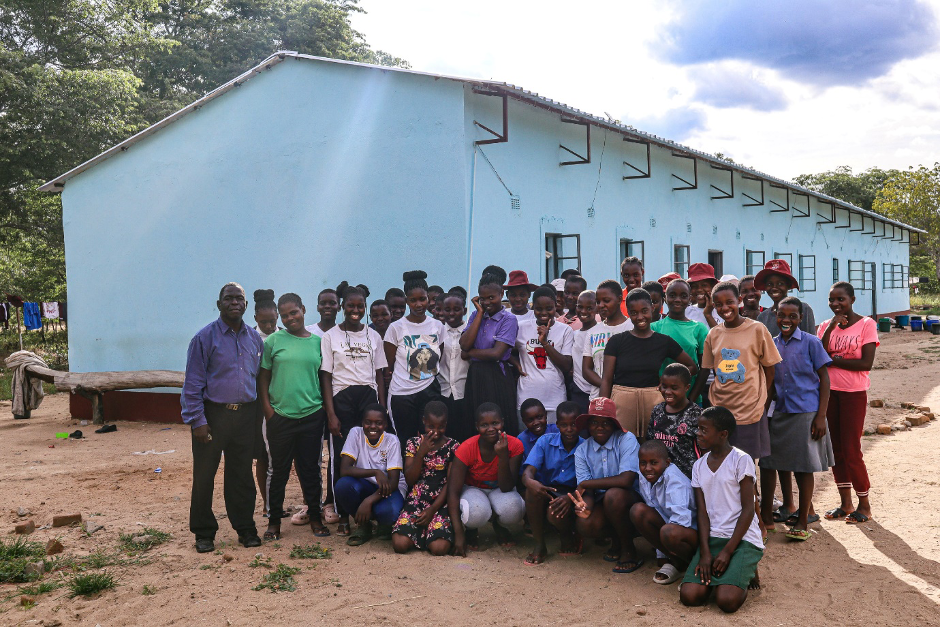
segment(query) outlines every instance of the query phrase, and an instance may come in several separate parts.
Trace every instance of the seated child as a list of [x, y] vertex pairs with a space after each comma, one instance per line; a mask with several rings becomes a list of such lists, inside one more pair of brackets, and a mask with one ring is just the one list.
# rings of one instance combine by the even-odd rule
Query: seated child
[[647, 429], [647, 438], [660, 440], [666, 447], [671, 462], [689, 479], [692, 475], [692, 466], [701, 455], [696, 443], [699, 416], [702, 412], [700, 406], [688, 400], [691, 381], [691, 374], [686, 366], [677, 362], [667, 365], [661, 376], [659, 390], [665, 401], [657, 405], [653, 409]]
[[[775, 367], [774, 382], [776, 400], [773, 414], [769, 420], [770, 454], [760, 459], [761, 477], [761, 516], [767, 529], [775, 529], [775, 523], [772, 511], [776, 480], [775, 470], [793, 472], [798, 484], [799, 500], [797, 510], [783, 522], [792, 527], [784, 535], [790, 540], [805, 541], [811, 537], [806, 525], [820, 518], [810, 519], [814, 486], [814, 472], [827, 472], [834, 464], [834, 456], [828, 431], [826, 414], [830, 395], [830, 382], [828, 367], [833, 361], [818, 338], [812, 333], [803, 331], [800, 327], [805, 304], [795, 297], [785, 297], [776, 304], [776, 324], [780, 331], [774, 342], [783, 360]], [[782, 479], [782, 490], [786, 496], [790, 489]]]
[[638, 479], [638, 489], [645, 502], [635, 504], [630, 511], [631, 519], [637, 530], [657, 551], [659, 569], [653, 576], [653, 581], [664, 586], [678, 580], [698, 547], [698, 536], [696, 530], [696, 510], [694, 494], [689, 478], [671, 463], [666, 446], [660, 440], [648, 440], [639, 449], [639, 467], [643, 479]]
[[447, 491], [448, 510], [453, 514], [451, 520], [454, 531], [454, 554], [466, 557], [467, 548], [477, 548], [477, 530], [491, 520], [500, 544], [506, 546], [514, 544], [512, 536], [506, 527], [521, 524], [525, 510], [525, 503], [516, 489], [524, 448], [520, 440], [503, 432], [504, 420], [498, 404], [486, 402], [479, 406], [476, 413], [476, 426], [478, 434], [468, 439], [457, 448], [448, 480]]
[[574, 530], [574, 515], [573, 502], [566, 496], [575, 489], [576, 481], [574, 454], [577, 446], [583, 441], [576, 427], [576, 421], [579, 411], [576, 403], [567, 400], [557, 407], [556, 433], [548, 433], [536, 441], [524, 463], [523, 482], [526, 489], [525, 495], [526, 509], [536, 547], [523, 563], [529, 565], [543, 564], [547, 553], [545, 538], [545, 518], [559, 531], [561, 536], [560, 556], [581, 554], [581, 540]]
[[599, 538], [612, 537], [611, 546], [604, 556], [605, 561], [616, 562], [613, 573], [630, 573], [643, 566], [643, 559], [638, 558], [633, 541], [635, 530], [629, 516], [630, 508], [641, 499], [634, 489], [639, 470], [637, 457], [638, 445], [635, 435], [626, 432], [616, 418], [616, 406], [611, 399], [599, 397], [591, 401], [588, 414], [581, 414], [576, 421], [576, 430], [580, 432], [587, 427], [590, 437], [579, 445], [575, 454], [577, 490], [568, 496], [574, 501], [577, 516], [576, 531], [583, 537]]
[[407, 486], [402, 473], [402, 459], [399, 441], [395, 436], [385, 437], [388, 421], [386, 411], [377, 402], [366, 407], [363, 412], [362, 427], [352, 427], [341, 454], [341, 478], [335, 485], [334, 491], [337, 502], [345, 512], [355, 512], [354, 519], [358, 526], [348, 539], [347, 544], [351, 546], [360, 546], [372, 538], [371, 519], [375, 518], [378, 524], [377, 535], [382, 538], [390, 535], [394, 524], [403, 506]]
[[518, 437], [524, 448], [524, 461], [529, 454], [537, 440], [544, 434], [560, 433], [558, 427], [554, 424], [547, 424], [547, 412], [542, 402], [534, 398], [529, 398], [522, 402], [520, 409], [520, 415], [525, 429]]
[[408, 439], [405, 452], [405, 479], [410, 488], [406, 501], [393, 530], [392, 540], [395, 553], [407, 553], [411, 548], [426, 549], [434, 556], [448, 555], [453, 542], [453, 533], [446, 503], [447, 496], [446, 483], [449, 467], [459, 443], [445, 435], [449, 418], [447, 405], [441, 401], [431, 401], [425, 405], [423, 413], [424, 435]]
[[757, 567], [763, 555], [764, 546], [754, 506], [755, 464], [749, 454], [730, 445], [729, 438], [736, 430], [736, 419], [730, 411], [720, 405], [705, 409], [699, 419], [698, 444], [704, 455], [694, 464], [692, 482], [696, 498], [699, 546], [683, 579], [680, 598], [684, 605], [697, 606], [706, 604], [712, 588], [716, 588], [716, 604], [726, 613], [736, 612], [747, 598], [747, 590], [760, 588]]

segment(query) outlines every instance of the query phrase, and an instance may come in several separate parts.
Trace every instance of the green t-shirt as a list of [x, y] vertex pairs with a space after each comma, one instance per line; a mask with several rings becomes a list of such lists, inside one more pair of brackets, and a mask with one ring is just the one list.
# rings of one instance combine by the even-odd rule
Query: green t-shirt
[[269, 388], [269, 397], [271, 406], [278, 414], [287, 418], [299, 419], [314, 413], [322, 408], [322, 397], [319, 379], [319, 372], [321, 364], [321, 338], [313, 334], [305, 338], [297, 337], [282, 329], [277, 331], [266, 339], [260, 368], [271, 370], [271, 382]]
[[[651, 329], [655, 331], [669, 336], [674, 339], [697, 364], [701, 363], [704, 343], [709, 330], [705, 324], [694, 321], [678, 321], [668, 317], [665, 317], [651, 324]], [[675, 361], [668, 358], [663, 363], [660, 369], [661, 376], [666, 366]], [[697, 378], [693, 376], [691, 385], [695, 385]]]

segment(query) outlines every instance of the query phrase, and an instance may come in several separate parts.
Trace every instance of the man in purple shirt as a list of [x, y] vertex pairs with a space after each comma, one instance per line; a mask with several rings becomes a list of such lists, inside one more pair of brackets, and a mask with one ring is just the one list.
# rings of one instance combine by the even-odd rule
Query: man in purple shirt
[[256, 415], [256, 381], [264, 343], [257, 332], [241, 321], [247, 305], [244, 290], [238, 283], [228, 283], [221, 290], [217, 304], [220, 314], [219, 318], [198, 332], [189, 344], [184, 382], [181, 399], [183, 421], [192, 427], [193, 477], [190, 512], [190, 530], [196, 537], [196, 549], [200, 554], [213, 551], [218, 524], [211, 508], [215, 476], [223, 453], [226, 459], [224, 489], [227, 516], [243, 546], [256, 547], [261, 545], [253, 517], [256, 494], [252, 471]]

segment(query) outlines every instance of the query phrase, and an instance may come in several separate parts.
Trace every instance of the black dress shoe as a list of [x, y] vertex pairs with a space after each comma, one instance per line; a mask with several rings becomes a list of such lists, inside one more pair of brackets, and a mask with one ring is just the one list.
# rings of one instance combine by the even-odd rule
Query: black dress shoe
[[247, 548], [259, 547], [263, 544], [260, 538], [255, 532], [255, 534], [240, 536], [238, 542]]
[[198, 553], [206, 553], [214, 551], [215, 547], [213, 539], [204, 538], [196, 539], [196, 549]]

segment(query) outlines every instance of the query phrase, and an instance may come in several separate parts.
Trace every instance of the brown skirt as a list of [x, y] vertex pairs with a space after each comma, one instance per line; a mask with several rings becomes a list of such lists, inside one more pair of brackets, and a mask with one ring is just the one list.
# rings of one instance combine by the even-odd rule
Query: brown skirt
[[647, 427], [654, 407], [664, 400], [657, 387], [646, 388], [634, 388], [615, 385], [612, 389], [612, 399], [616, 405], [618, 421], [626, 431], [631, 433], [640, 438], [645, 437]]

